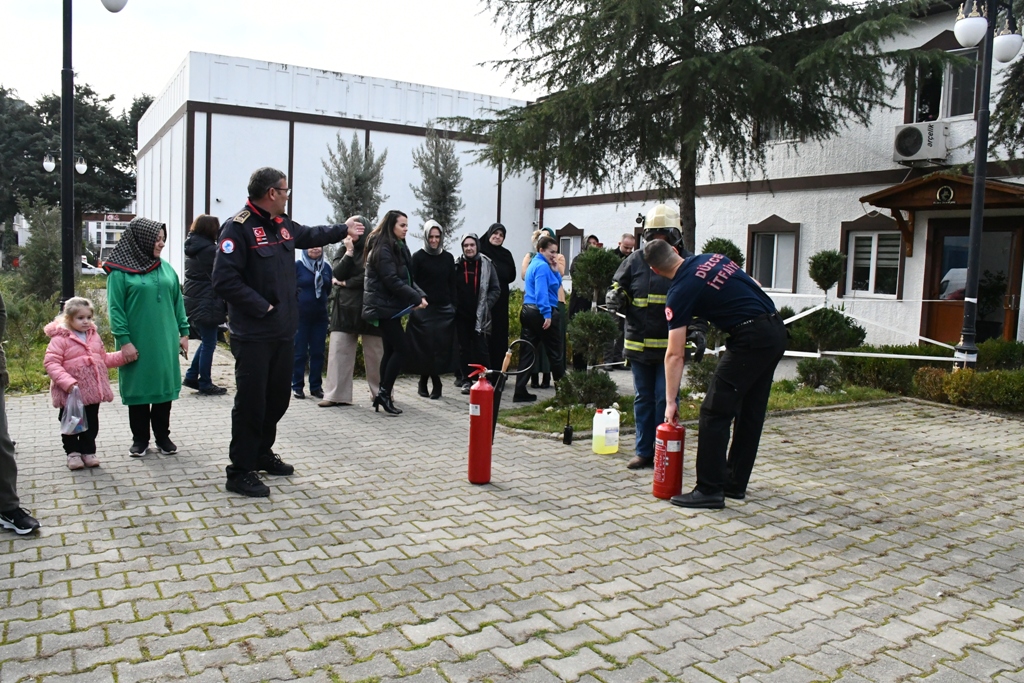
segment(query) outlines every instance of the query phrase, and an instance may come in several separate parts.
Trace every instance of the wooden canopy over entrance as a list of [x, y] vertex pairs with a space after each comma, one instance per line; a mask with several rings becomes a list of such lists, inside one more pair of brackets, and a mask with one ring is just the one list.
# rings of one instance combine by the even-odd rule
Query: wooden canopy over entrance
[[[973, 187], [973, 177], [964, 174], [937, 173], [899, 184], [860, 198], [861, 202], [889, 210], [896, 221], [903, 236], [906, 257], [912, 256], [913, 235], [916, 211], [957, 210], [970, 210]], [[985, 207], [989, 209], [1002, 208], [1024, 208], [1024, 185], [989, 179], [985, 182]]]

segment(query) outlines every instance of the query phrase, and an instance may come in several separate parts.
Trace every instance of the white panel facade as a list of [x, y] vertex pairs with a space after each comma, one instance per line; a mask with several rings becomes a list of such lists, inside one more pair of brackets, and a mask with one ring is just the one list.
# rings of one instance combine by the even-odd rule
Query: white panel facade
[[294, 132], [294, 147], [293, 174], [289, 184], [293, 189], [293, 216], [298, 222], [308, 225], [318, 225], [327, 224], [329, 216], [333, 216], [334, 210], [324, 195], [321, 184], [325, 177], [322, 162], [328, 159], [328, 145], [333, 151], [337, 141], [336, 136], [340, 133], [342, 141], [346, 147], [351, 144], [353, 134], [358, 135], [360, 146], [364, 142], [365, 132], [361, 130], [345, 129], [321, 125], [297, 123]]
[[194, 156], [193, 165], [193, 201], [190, 214], [194, 217], [204, 214], [206, 210], [205, 204], [206, 188], [206, 157], [207, 117], [203, 114], [195, 117], [194, 143], [193, 152]]
[[247, 196], [248, 181], [253, 171], [264, 166], [269, 166], [288, 172], [289, 128], [288, 122], [229, 115], [215, 114], [212, 118], [211, 145], [212, 170], [211, 177], [211, 213], [223, 220], [243, 209]]

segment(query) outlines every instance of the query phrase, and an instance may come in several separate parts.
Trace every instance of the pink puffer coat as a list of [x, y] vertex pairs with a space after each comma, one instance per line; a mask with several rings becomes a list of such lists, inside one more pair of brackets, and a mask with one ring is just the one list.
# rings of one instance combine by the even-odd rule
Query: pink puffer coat
[[107, 369], [111, 367], [120, 367], [127, 363], [122, 351], [107, 353], [95, 328], [90, 329], [84, 342], [64, 324], [62, 316], [46, 325], [44, 332], [51, 337], [44, 359], [44, 367], [51, 380], [51, 396], [54, 407], [63, 407], [73, 386], [77, 383], [84, 405], [113, 401], [113, 392], [109, 381]]

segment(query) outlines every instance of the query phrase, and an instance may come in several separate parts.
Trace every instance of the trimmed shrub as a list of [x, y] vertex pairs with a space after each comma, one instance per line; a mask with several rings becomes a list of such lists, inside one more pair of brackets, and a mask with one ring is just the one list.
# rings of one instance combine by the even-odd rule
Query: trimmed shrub
[[818, 311], [797, 322], [805, 322], [807, 332], [812, 340], [816, 345], [816, 350], [842, 350], [862, 345], [866, 336], [866, 330], [842, 313], [842, 309], [827, 308]]
[[1014, 370], [1024, 368], [1024, 343], [1017, 341], [1007, 341], [1002, 339], [992, 338], [978, 345], [978, 351], [977, 370]]
[[594, 365], [600, 362], [604, 352], [614, 341], [618, 335], [618, 327], [614, 318], [608, 313], [601, 311], [585, 311], [575, 315], [567, 327], [568, 339], [572, 346], [574, 352], [582, 353], [589, 365]]
[[717, 366], [718, 360], [718, 356], [707, 355], [698, 363], [692, 362], [686, 365], [686, 386], [693, 392], [707, 393], [709, 388], [711, 379]]
[[950, 403], [960, 406], [964, 406], [971, 405], [974, 401], [974, 387], [975, 371], [970, 369], [964, 369], [951, 373], [944, 379], [944, 390]]
[[745, 258], [739, 246], [729, 239], [721, 237], [717, 237], [707, 240], [704, 244], [700, 253], [705, 254], [712, 253], [716, 253], [724, 255], [737, 264], [742, 269], [745, 263]]
[[[950, 363], [941, 361], [933, 363], [926, 361], [880, 358], [845, 357], [841, 356], [837, 360], [847, 382], [855, 385], [876, 388], [909, 396], [913, 391], [914, 374], [918, 368], [929, 366], [947, 369]], [[933, 355], [939, 357], [951, 357], [951, 351], [942, 347], [934, 346], [900, 345], [889, 345], [885, 346], [861, 346], [851, 350], [859, 352], [913, 355]]]
[[610, 250], [595, 248], [583, 251], [573, 260], [571, 272], [573, 295], [594, 301], [603, 301], [604, 294], [611, 286], [613, 277], [622, 260]]
[[837, 363], [829, 358], [804, 358], [797, 363], [797, 372], [798, 380], [804, 385], [813, 389], [824, 386], [832, 392], [842, 387], [842, 374]]
[[837, 283], [842, 276], [846, 256], [836, 250], [824, 250], [811, 256], [808, 260], [810, 277], [822, 290], [827, 291]]
[[[818, 311], [787, 325], [790, 333], [789, 350], [812, 352], [820, 350], [845, 350], [861, 345], [866, 337], [866, 330], [841, 313], [841, 309], [828, 308]], [[784, 320], [796, 314], [790, 306], [784, 306], [778, 311]]]
[[948, 401], [944, 388], [945, 379], [949, 373], [940, 367], [919, 367], [913, 377], [913, 395], [923, 399], [944, 403]]
[[565, 375], [556, 386], [555, 403], [560, 406], [582, 405], [593, 404], [599, 408], [609, 407], [618, 399], [618, 388], [614, 380], [604, 371], [574, 371]]
[[794, 394], [798, 389], [797, 383], [789, 379], [783, 379], [773, 383], [772, 388], [773, 392], [785, 394]]

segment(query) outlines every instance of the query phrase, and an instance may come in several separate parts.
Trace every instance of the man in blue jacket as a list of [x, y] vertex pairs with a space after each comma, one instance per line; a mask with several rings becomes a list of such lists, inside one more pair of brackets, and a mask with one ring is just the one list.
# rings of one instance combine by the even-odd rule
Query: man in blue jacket
[[285, 213], [291, 191], [285, 173], [266, 166], [253, 172], [248, 185], [248, 200], [244, 208], [221, 227], [218, 251], [213, 270], [213, 285], [217, 294], [227, 302], [231, 347], [235, 360], [236, 393], [232, 416], [232, 435], [229, 451], [231, 463], [226, 469], [228, 490], [249, 497], [267, 497], [270, 489], [259, 479], [258, 470], [274, 475], [292, 475], [295, 469], [273, 452], [277, 424], [287, 410], [290, 397], [294, 339], [298, 322], [295, 251], [341, 241], [350, 233], [355, 239], [363, 233], [363, 225], [352, 216], [344, 224], [309, 228], [292, 221]]

